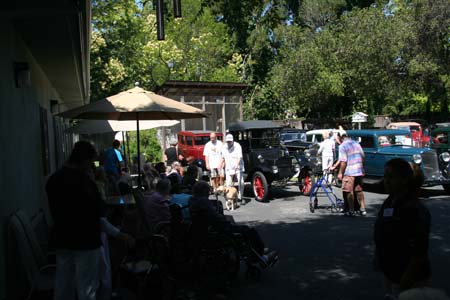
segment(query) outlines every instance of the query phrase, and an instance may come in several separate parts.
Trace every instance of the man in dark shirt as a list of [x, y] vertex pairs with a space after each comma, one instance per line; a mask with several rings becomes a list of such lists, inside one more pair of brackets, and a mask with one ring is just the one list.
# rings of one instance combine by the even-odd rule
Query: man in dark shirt
[[98, 283], [98, 275], [101, 241], [101, 232], [102, 200], [95, 183], [89, 175], [89, 169], [97, 154], [95, 149], [89, 142], [80, 141], [75, 144], [71, 154], [64, 166], [50, 177], [46, 185], [46, 190], [51, 212], [54, 222], [50, 243], [57, 249], [56, 264], [55, 300], [69, 300], [78, 298], [80, 300], [95, 300]]
[[175, 139], [171, 139], [170, 142], [170, 147], [164, 151], [166, 164], [167, 166], [171, 166], [173, 162], [178, 161], [178, 157], [177, 140]]

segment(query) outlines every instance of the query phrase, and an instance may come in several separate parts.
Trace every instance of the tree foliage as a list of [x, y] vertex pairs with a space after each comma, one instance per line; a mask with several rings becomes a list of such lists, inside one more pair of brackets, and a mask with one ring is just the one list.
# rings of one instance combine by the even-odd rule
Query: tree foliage
[[93, 4], [92, 69], [92, 98], [97, 99], [130, 87], [138, 80], [144, 88], [152, 89], [159, 84], [157, 73], [164, 82], [167, 71], [169, 79], [246, 82], [251, 85], [244, 99], [246, 118], [273, 119], [289, 116], [330, 118], [347, 116], [358, 110], [374, 115], [378, 114], [430, 116], [439, 112], [444, 119], [448, 115], [450, 79], [450, 2], [446, 0], [249, 0], [182, 0], [183, 19], [174, 19], [171, 13], [171, 1], [166, 1], [166, 41], [157, 41], [153, 2], [95, 0]]

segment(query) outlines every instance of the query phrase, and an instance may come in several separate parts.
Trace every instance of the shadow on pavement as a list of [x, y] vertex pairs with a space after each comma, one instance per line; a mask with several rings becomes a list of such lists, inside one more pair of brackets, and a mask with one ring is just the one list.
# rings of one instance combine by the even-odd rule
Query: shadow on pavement
[[[238, 281], [238, 288], [233, 289], [229, 299], [244, 300], [261, 299], [278, 299], [282, 300], [299, 299], [317, 300], [321, 299], [382, 299], [383, 293], [382, 275], [373, 270], [372, 262], [374, 250], [372, 235], [373, 224], [381, 201], [367, 207], [371, 213], [366, 217], [345, 217], [340, 214], [333, 214], [324, 210], [308, 215], [305, 219], [289, 218], [279, 221], [255, 221], [247, 223], [257, 229], [269, 247], [278, 251], [280, 255], [280, 262], [272, 269], [264, 270], [260, 283], [251, 283], [241, 276]], [[450, 295], [450, 287], [447, 281], [450, 264], [450, 203], [449, 198], [442, 198], [426, 199], [426, 204], [431, 210], [433, 225], [430, 237], [430, 255], [433, 271], [433, 286], [444, 290]]]

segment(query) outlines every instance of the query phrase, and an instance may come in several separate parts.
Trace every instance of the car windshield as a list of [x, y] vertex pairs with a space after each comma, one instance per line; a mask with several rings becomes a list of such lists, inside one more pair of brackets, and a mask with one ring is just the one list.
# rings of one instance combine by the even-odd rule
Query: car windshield
[[251, 144], [252, 148], [265, 148], [271, 146], [275, 146], [279, 145], [279, 130], [277, 129], [265, 129], [261, 130], [257, 130], [251, 131], [248, 134], [249, 139], [251, 140]]
[[284, 141], [299, 141], [306, 142], [307, 138], [305, 133], [285, 133], [281, 134], [281, 140]]
[[[196, 136], [194, 137], [195, 143], [195, 145], [206, 145], [207, 142], [210, 141], [210, 137], [208, 136]], [[222, 141], [222, 136], [216, 136], [218, 140]]]
[[196, 136], [194, 137], [195, 141], [195, 145], [204, 145], [210, 140], [209, 136]]
[[408, 135], [384, 135], [378, 137], [378, 142], [379, 146], [383, 147], [397, 145], [401, 145], [412, 146], [412, 140], [410, 136]]

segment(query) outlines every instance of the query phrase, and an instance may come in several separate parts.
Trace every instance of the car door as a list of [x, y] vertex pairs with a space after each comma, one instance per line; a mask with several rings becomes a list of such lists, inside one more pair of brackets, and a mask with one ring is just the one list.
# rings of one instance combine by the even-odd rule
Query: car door
[[[365, 156], [365, 164], [364, 166], [365, 170], [365, 174], [371, 176], [378, 176], [378, 169], [382, 159], [378, 152], [378, 145], [375, 141], [376, 137], [372, 135], [368, 135], [364, 136], [361, 136], [357, 138], [364, 152]], [[384, 167], [384, 161], [382, 166]]]

